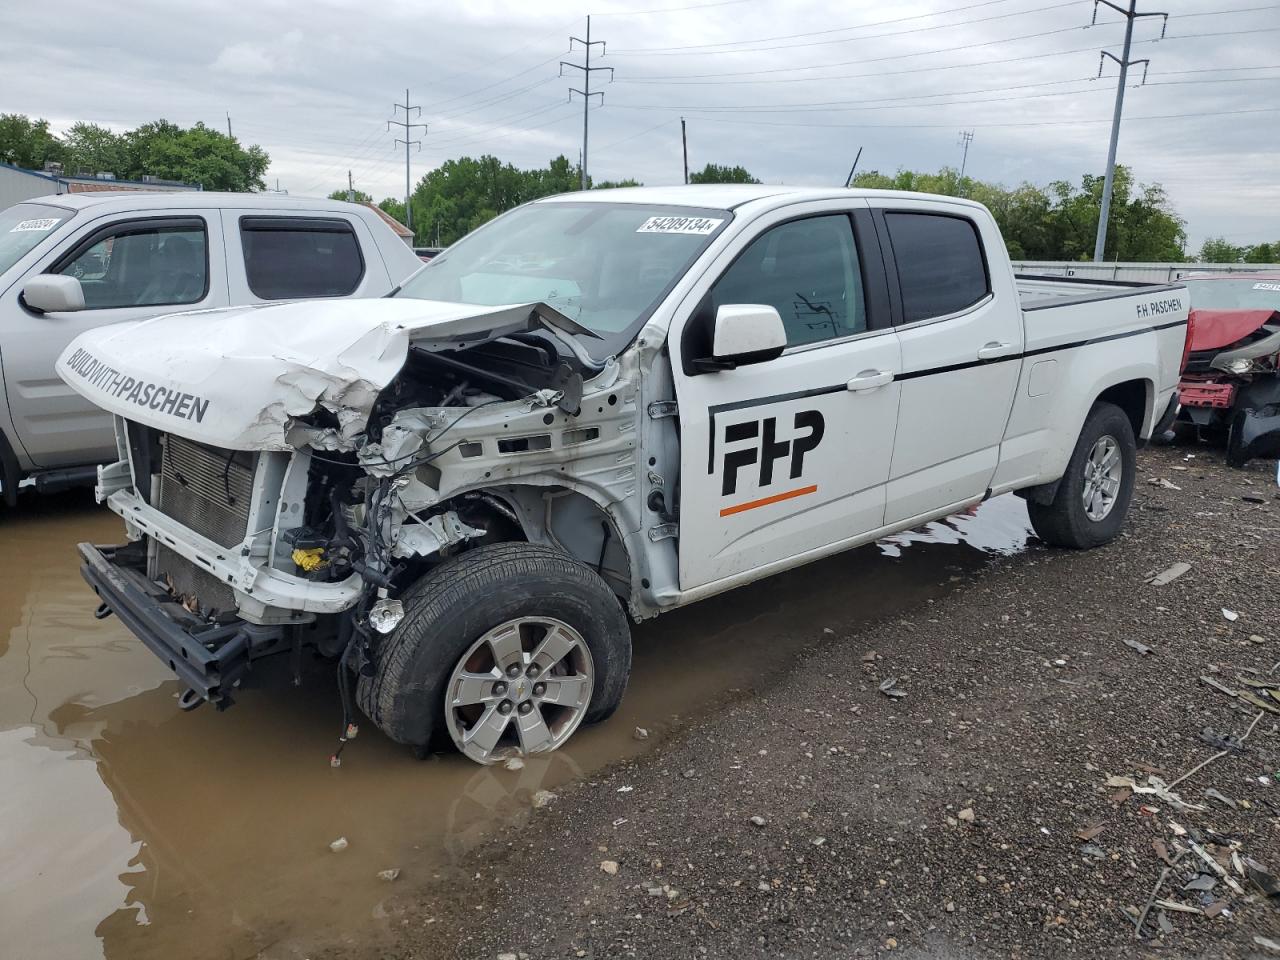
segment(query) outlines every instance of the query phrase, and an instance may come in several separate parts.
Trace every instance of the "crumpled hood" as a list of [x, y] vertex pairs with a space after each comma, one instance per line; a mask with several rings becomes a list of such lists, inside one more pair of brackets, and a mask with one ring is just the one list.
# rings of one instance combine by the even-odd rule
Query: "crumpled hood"
[[1220, 349], [1236, 342], [1270, 321], [1277, 315], [1275, 311], [1264, 309], [1192, 309], [1191, 314], [1193, 329], [1190, 349], [1196, 352], [1214, 349]]
[[192, 312], [91, 329], [74, 340], [55, 364], [60, 378], [98, 406], [128, 419], [225, 449], [290, 450], [286, 436], [291, 419], [324, 407], [336, 415], [344, 433], [363, 428], [376, 397], [403, 367], [411, 341], [421, 341], [426, 348], [461, 347], [552, 321], [544, 304], [529, 304], [495, 307], [409, 299], [307, 301], [264, 307], [246, 307]]

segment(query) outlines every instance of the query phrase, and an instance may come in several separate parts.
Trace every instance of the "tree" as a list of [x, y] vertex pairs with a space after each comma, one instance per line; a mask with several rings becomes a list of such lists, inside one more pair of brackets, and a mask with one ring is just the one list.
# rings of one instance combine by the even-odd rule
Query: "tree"
[[591, 189], [609, 189], [644, 186], [642, 182], [631, 178], [627, 178], [619, 181], [611, 181], [591, 182]]
[[124, 139], [106, 127], [86, 122], [77, 122], [70, 127], [62, 139], [65, 152], [64, 165], [66, 173], [80, 173], [91, 175], [100, 172], [108, 172], [124, 177], [129, 167]]
[[1263, 243], [1248, 248], [1243, 258], [1244, 262], [1255, 264], [1273, 264], [1280, 263], [1280, 240], [1273, 243]]
[[[544, 168], [520, 169], [491, 155], [451, 159], [425, 174], [416, 185], [410, 198], [416, 242], [447, 245], [501, 213], [523, 203], [546, 196], [579, 190], [581, 174], [578, 166], [562, 155], [551, 160]], [[379, 203], [380, 208], [401, 222], [404, 218], [404, 201], [388, 198]], [[620, 181], [617, 185], [635, 185], [637, 181]]]
[[[345, 201], [349, 198], [347, 189], [339, 189], [332, 192], [328, 195], [328, 200]], [[371, 203], [373, 199], [371, 195], [356, 189], [353, 193], [354, 202], [367, 203]]]
[[48, 122], [14, 114], [0, 115], [0, 160], [39, 170], [47, 160], [62, 160], [68, 173], [113, 173], [118, 179], [137, 180], [148, 175], [158, 178], [198, 184], [209, 190], [248, 191], [262, 188], [270, 157], [260, 146], [243, 147], [238, 140], [200, 123], [186, 129], [162, 119], [119, 134], [98, 124], [76, 122], [61, 139], [50, 133]]
[[694, 172], [689, 175], [689, 182], [695, 184], [739, 183], [756, 184], [762, 182], [750, 174], [743, 166], [736, 166], [730, 167], [709, 163], [700, 171]]
[[[1043, 188], [1026, 182], [1013, 189], [961, 176], [954, 169], [945, 167], [936, 174], [899, 170], [893, 177], [872, 170], [854, 176], [853, 186], [885, 189], [910, 190], [971, 198], [988, 206], [1000, 227], [1011, 258], [1018, 260], [1086, 260], [1091, 258], [1099, 215], [1103, 177], [1084, 175], [1079, 188], [1067, 181], [1054, 181]], [[1106, 251], [1106, 259], [1171, 262], [1186, 259], [1184, 222], [1175, 213], [1161, 185], [1135, 185], [1130, 169], [1117, 165]]]
[[1246, 248], [1229, 243], [1224, 237], [1211, 237], [1206, 239], [1197, 258], [1199, 262], [1212, 263], [1238, 263], [1244, 259]]
[[50, 132], [48, 121], [43, 119], [34, 120], [19, 114], [0, 114], [0, 161], [29, 169], [41, 170], [47, 161], [61, 161], [65, 152], [61, 142]]

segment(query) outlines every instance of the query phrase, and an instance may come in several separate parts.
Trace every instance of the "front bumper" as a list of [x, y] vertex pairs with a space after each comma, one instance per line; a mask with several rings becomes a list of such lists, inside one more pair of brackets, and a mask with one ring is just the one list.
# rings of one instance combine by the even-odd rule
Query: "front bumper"
[[114, 613], [191, 691], [183, 696], [183, 706], [192, 706], [207, 700], [222, 710], [232, 702], [231, 692], [249, 666], [252, 658], [280, 650], [284, 632], [279, 628], [262, 627], [237, 620], [223, 624], [208, 624], [191, 615], [159, 585], [148, 580], [137, 564], [141, 554], [132, 546], [99, 546], [80, 542], [81, 573], [100, 599], [99, 617]]
[[107, 496], [107, 505], [125, 520], [132, 533], [145, 535], [207, 571], [232, 588], [240, 615], [250, 620], [263, 620], [268, 610], [285, 611], [293, 615], [339, 613], [353, 606], [359, 597], [364, 584], [356, 573], [339, 582], [318, 582], [291, 575], [267, 565], [252, 555], [253, 536], [239, 547], [227, 548], [191, 530], [146, 502], [131, 489], [120, 489]]

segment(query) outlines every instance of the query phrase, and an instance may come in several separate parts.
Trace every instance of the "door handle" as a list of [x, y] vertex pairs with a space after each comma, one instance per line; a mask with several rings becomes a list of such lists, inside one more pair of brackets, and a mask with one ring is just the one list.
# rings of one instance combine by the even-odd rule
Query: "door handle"
[[890, 384], [894, 379], [894, 374], [888, 371], [870, 370], [864, 370], [847, 382], [847, 390], [854, 392], [860, 392], [872, 390]]
[[1008, 354], [1013, 344], [1006, 342], [989, 342], [977, 351], [977, 357], [981, 360], [996, 359]]

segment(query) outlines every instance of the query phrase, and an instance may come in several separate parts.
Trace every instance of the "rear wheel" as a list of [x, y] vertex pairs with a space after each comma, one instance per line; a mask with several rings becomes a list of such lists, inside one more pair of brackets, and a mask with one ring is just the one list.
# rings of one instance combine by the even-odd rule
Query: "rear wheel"
[[1053, 501], [1048, 504], [1028, 502], [1028, 510], [1034, 531], [1046, 544], [1083, 550], [1102, 545], [1114, 539], [1122, 528], [1132, 496], [1136, 467], [1136, 444], [1131, 423], [1124, 412], [1112, 404], [1099, 403], [1090, 411]]
[[597, 573], [553, 548], [523, 543], [486, 545], [452, 560], [424, 576], [402, 595], [407, 615], [379, 650], [374, 676], [360, 679], [356, 692], [361, 709], [391, 738], [421, 751], [434, 742], [453, 745], [476, 762], [492, 763], [506, 756], [539, 753], [559, 748], [581, 725], [606, 719], [619, 705], [629, 675], [631, 652], [629, 629], [619, 601]]

